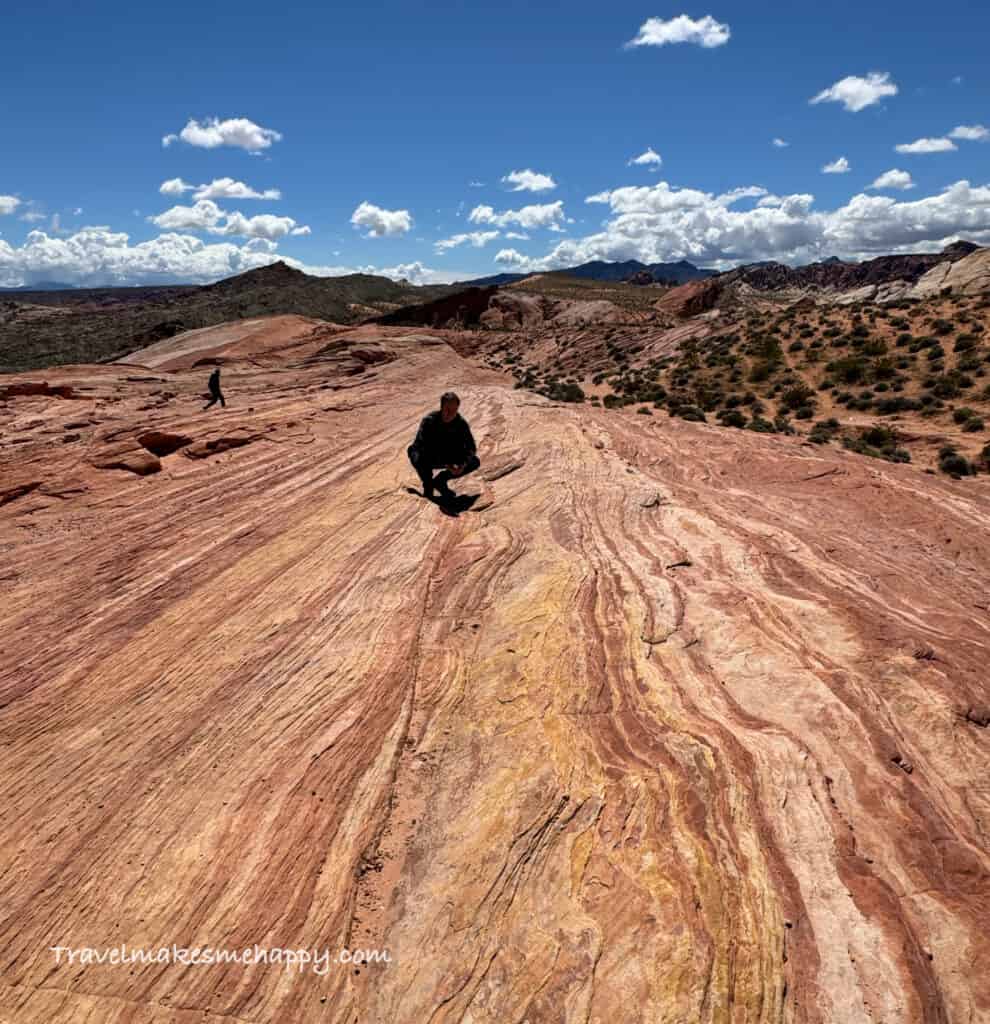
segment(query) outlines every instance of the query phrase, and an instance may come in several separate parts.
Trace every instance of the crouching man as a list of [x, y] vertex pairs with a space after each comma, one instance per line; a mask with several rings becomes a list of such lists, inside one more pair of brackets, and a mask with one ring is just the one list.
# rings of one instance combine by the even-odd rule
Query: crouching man
[[[453, 497], [448, 485], [449, 479], [458, 478], [476, 470], [480, 464], [476, 451], [476, 445], [468, 424], [459, 414], [460, 399], [453, 391], [442, 394], [440, 409], [430, 413], [422, 419], [414, 441], [406, 451], [422, 482], [424, 496], [432, 498], [435, 487], [441, 499], [447, 500]], [[442, 470], [435, 478], [432, 472], [436, 469]]]

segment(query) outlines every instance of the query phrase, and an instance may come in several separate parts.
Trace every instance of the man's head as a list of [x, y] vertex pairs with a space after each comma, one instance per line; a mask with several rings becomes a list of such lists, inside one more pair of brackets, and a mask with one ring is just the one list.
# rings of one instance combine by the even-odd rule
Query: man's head
[[449, 423], [457, 416], [459, 408], [460, 400], [456, 393], [449, 391], [441, 395], [441, 415], [444, 423]]

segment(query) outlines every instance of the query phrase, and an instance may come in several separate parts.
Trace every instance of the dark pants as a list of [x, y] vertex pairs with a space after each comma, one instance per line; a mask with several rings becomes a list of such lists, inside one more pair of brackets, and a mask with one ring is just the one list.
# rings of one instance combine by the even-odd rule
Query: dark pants
[[[446, 490], [450, 479], [455, 479], [445, 467], [447, 462], [440, 462], [434, 457], [420, 451], [414, 446], [409, 446], [407, 453], [410, 460], [421, 480], [425, 494], [431, 494], [434, 487], [438, 487], [441, 491]], [[464, 468], [460, 476], [462, 477], [478, 469], [481, 462], [475, 454], [459, 457], [463, 460]], [[442, 468], [442, 472], [433, 477], [433, 469]]]
[[225, 408], [225, 400], [220, 390], [219, 389], [215, 391], [211, 391], [211, 397], [204, 410], [209, 408], [218, 401], [222, 404], [220, 405]]

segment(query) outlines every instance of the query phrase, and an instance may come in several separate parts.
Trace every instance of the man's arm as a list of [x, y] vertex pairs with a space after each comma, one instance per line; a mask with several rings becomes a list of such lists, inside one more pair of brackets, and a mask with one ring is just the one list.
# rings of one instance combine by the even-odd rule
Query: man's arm
[[430, 447], [430, 416], [428, 413], [421, 421], [413, 442], [413, 447], [420, 451], [428, 451]]
[[467, 455], [476, 455], [476, 444], [469, 426], [466, 420], [462, 420], [463, 430], [463, 443]]

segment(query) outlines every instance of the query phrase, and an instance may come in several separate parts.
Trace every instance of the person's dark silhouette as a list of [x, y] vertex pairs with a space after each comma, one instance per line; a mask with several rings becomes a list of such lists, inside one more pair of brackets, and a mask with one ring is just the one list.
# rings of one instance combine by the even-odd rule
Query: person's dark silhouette
[[[407, 448], [407, 454], [422, 483], [424, 496], [430, 499], [436, 487], [441, 498], [447, 501], [455, 497], [447, 485], [451, 479], [459, 478], [478, 469], [480, 465], [475, 442], [467, 422], [459, 414], [460, 399], [454, 392], [446, 392], [441, 398], [441, 407], [425, 416], [422, 420], [413, 443]], [[437, 476], [433, 476], [434, 469], [441, 469]]]
[[211, 374], [208, 382], [208, 386], [211, 397], [204, 410], [208, 409], [218, 401], [225, 409], [225, 400], [220, 388], [220, 369], [218, 366]]

